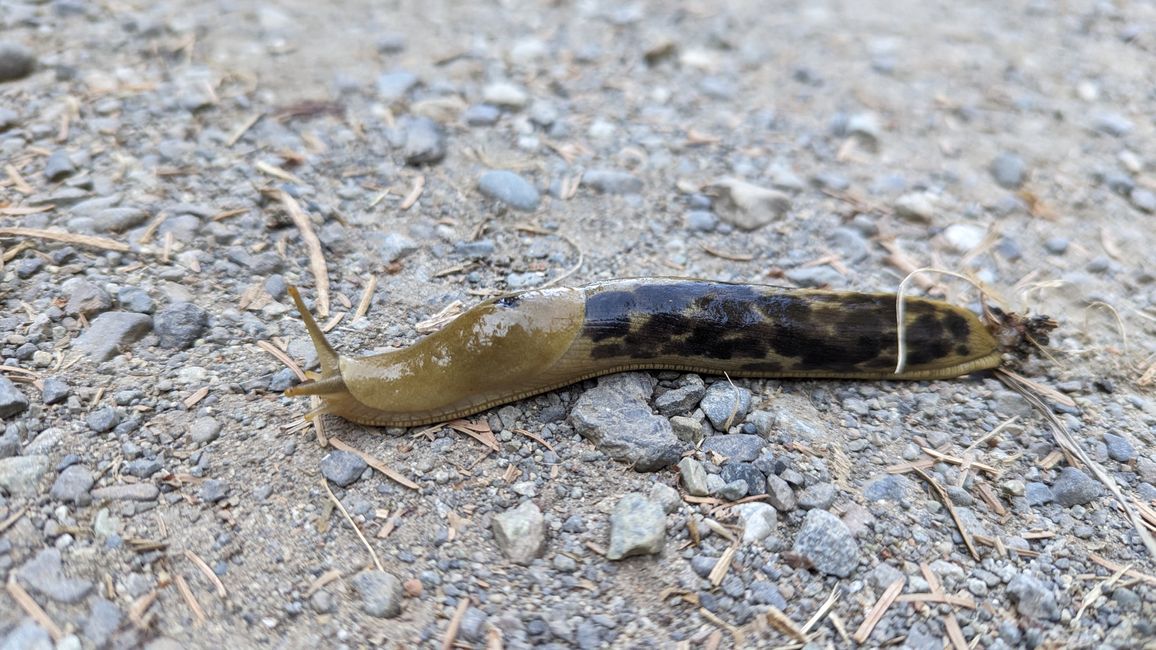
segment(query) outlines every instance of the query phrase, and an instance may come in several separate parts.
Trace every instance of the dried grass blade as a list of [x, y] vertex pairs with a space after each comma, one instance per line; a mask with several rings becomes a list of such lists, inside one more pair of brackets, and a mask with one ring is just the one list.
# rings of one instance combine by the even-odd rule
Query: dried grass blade
[[121, 252], [128, 252], [132, 249], [126, 244], [102, 237], [76, 234], [42, 229], [18, 227], [0, 228], [0, 237], [27, 237], [57, 241], [88, 247]]
[[321, 243], [313, 229], [311, 222], [298, 202], [293, 197], [283, 190], [278, 190], [276, 194], [290, 218], [299, 231], [308, 251], [310, 266], [316, 284], [317, 296], [316, 308], [320, 318], [329, 318], [329, 282], [327, 268]]
[[39, 625], [47, 631], [54, 641], [59, 642], [64, 636], [63, 631], [16, 580], [14, 575], [10, 575], [6, 587], [9, 596]]
[[382, 461], [368, 453], [349, 445], [339, 438], [331, 436], [328, 440], [329, 444], [338, 449], [356, 454], [371, 467], [380, 472], [392, 480], [412, 490], [419, 490], [420, 486], [391, 468]]
[[853, 640], [860, 644], [864, 644], [875, 627], [898, 596], [906, 582], [906, 577], [900, 577], [891, 584], [887, 588], [865, 618], [863, 622], [852, 636]]

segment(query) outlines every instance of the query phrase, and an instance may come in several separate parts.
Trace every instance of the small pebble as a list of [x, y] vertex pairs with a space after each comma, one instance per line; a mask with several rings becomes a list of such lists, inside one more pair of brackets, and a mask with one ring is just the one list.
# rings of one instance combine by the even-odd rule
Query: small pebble
[[159, 344], [162, 348], [177, 349], [183, 349], [191, 347], [198, 338], [202, 336], [208, 326], [208, 313], [202, 308], [190, 302], [179, 302], [168, 306], [158, 312], [151, 321], [159, 340]]
[[394, 618], [400, 614], [403, 595], [403, 588], [400, 580], [392, 574], [384, 571], [374, 570], [366, 570], [354, 576], [351, 580], [352, 585], [361, 597], [363, 611], [368, 615], [379, 618]]
[[341, 487], [347, 487], [359, 479], [365, 471], [368, 466], [364, 460], [357, 454], [342, 450], [335, 450], [328, 453], [320, 462], [321, 473], [328, 480]]
[[619, 560], [631, 556], [661, 553], [665, 540], [665, 514], [660, 506], [650, 501], [643, 494], [629, 493], [621, 498], [615, 506], [610, 517], [610, 538], [606, 556], [609, 560]]
[[36, 66], [37, 58], [31, 50], [19, 44], [10, 42], [0, 42], [0, 83], [21, 79], [30, 75]]
[[516, 564], [527, 565], [542, 554], [546, 546], [544, 519], [542, 512], [533, 501], [527, 500], [517, 507], [494, 516], [492, 526], [496, 543], [506, 557]]
[[492, 170], [484, 173], [479, 180], [479, 190], [483, 195], [502, 202], [515, 209], [526, 212], [531, 212], [538, 208], [540, 197], [538, 190], [528, 181], [516, 173], [504, 170]]
[[1014, 190], [1019, 188], [1024, 182], [1027, 172], [1026, 162], [1019, 156], [1010, 152], [1002, 152], [993, 159], [990, 168], [991, 174], [998, 184], [1004, 188]]

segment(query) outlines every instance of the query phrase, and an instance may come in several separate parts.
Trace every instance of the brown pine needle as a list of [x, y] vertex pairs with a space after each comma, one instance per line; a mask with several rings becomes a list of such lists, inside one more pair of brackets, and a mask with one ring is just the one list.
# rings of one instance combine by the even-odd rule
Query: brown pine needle
[[783, 612], [776, 607], [770, 605], [766, 613], [767, 621], [772, 627], [786, 635], [802, 643], [808, 642], [808, 635], [801, 629]]
[[331, 582], [342, 577], [342, 572], [337, 569], [330, 569], [314, 580], [307, 589], [306, 596], [307, 597], [311, 596], [320, 589]]
[[330, 445], [338, 449], [356, 454], [371, 467], [392, 480], [412, 490], [419, 490], [420, 486], [388, 466], [381, 460], [369, 454], [346, 443], [339, 438], [331, 437], [328, 440]]
[[127, 252], [132, 249], [126, 244], [107, 238], [42, 229], [17, 227], [0, 228], [0, 237], [27, 237], [57, 241], [82, 246], [121, 252]]
[[852, 636], [853, 640], [860, 644], [864, 644], [875, 627], [898, 596], [905, 584], [907, 577], [901, 577], [890, 584], [865, 618], [863, 622]]
[[372, 303], [372, 299], [378, 283], [378, 279], [377, 275], [369, 275], [354, 315], [354, 320], [363, 317], [367, 314]]
[[277, 190], [275, 194], [282, 204], [290, 218], [299, 231], [302, 239], [308, 249], [310, 268], [315, 280], [317, 294], [316, 309], [320, 318], [329, 318], [329, 283], [327, 267], [321, 243], [314, 231], [311, 222], [298, 202], [293, 197], [283, 190]]
[[709, 580], [714, 587], [718, 587], [726, 576], [737, 552], [738, 543], [732, 543], [723, 553], [708, 576]]
[[47, 631], [53, 640], [59, 642], [64, 636], [63, 631], [36, 602], [31, 596], [16, 580], [14, 575], [10, 574], [6, 587], [9, 596], [39, 625]]
[[228, 595], [224, 585], [220, 579], [200, 556], [190, 550], [185, 550], [184, 554], [201, 572], [214, 586], [218, 597], [225, 599]]
[[374, 550], [341, 502], [336, 497], [329, 486], [328, 480], [322, 477], [321, 482], [326, 492], [334, 505], [342, 514], [357, 536], [368, 551], [377, 570], [384, 571], [384, 568]]
[[415, 180], [414, 184], [411, 190], [407, 195], [399, 206], [401, 210], [405, 211], [411, 208], [417, 202], [421, 195], [425, 186], [426, 178], [424, 175], [419, 175]]
[[205, 623], [206, 619], [205, 613], [182, 574], [176, 573], [174, 577], [179, 592], [186, 603], [192, 611], [197, 620], [197, 624]]
[[285, 353], [278, 349], [271, 343], [263, 341], [257, 341], [256, 345], [274, 357], [291, 370], [292, 370], [299, 380], [303, 381], [307, 378], [305, 374], [295, 361]]
[[957, 619], [953, 613], [950, 613], [943, 619], [945, 628], [955, 650], [968, 650], [969, 647], [964, 636]]
[[462, 598], [459, 602], [443, 636], [441, 646], [441, 650], [451, 650], [454, 646], [460, 627], [462, 621], [470, 605], [470, 598]]
[[972, 535], [967, 529], [945, 489], [926, 472], [918, 468], [913, 468], [912, 471], [922, 478], [934, 491], [943, 503], [954, 521], [969, 552], [975, 560], [979, 561], [980, 557], [972, 539]]

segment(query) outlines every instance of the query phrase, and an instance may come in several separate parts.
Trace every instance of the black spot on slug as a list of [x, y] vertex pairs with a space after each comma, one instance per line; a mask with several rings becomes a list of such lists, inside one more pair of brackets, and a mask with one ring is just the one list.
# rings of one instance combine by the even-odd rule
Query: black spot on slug
[[[888, 295], [806, 292], [771, 287], [688, 281], [640, 284], [624, 289], [592, 291], [586, 299], [586, 322], [582, 333], [595, 344], [590, 353], [595, 358], [657, 359], [664, 358], [733, 360], [752, 359], [739, 367], [752, 372], [877, 370], [895, 366], [897, 351], [894, 297]], [[906, 305], [910, 324], [907, 329], [908, 365], [926, 364], [954, 353], [967, 357], [967, 346], [960, 343], [970, 332], [969, 322], [960, 314], [943, 311], [931, 303], [912, 298]], [[772, 353], [794, 363], [765, 360]]]
[[967, 357], [970, 353], [970, 348], [966, 345], [961, 344], [956, 347], [955, 352], [956, 355], [962, 357]]

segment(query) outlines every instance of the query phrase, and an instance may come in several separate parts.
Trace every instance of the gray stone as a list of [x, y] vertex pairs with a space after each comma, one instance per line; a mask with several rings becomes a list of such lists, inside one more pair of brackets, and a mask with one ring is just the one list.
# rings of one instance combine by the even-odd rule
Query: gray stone
[[845, 125], [845, 131], [847, 135], [856, 136], [871, 150], [877, 149], [882, 130], [878, 116], [872, 112], [861, 112], [848, 116]]
[[4, 375], [0, 373], [0, 418], [8, 418], [19, 414], [27, 410], [29, 403], [28, 399], [20, 389], [9, 379]]
[[788, 606], [787, 601], [775, 585], [765, 580], [755, 580], [750, 584], [751, 597], [754, 603], [759, 604], [770, 605], [784, 611]]
[[903, 194], [895, 202], [894, 207], [895, 215], [910, 222], [923, 223], [931, 223], [938, 211], [937, 201], [933, 194], [922, 192]]
[[628, 172], [610, 169], [593, 169], [585, 172], [582, 177], [582, 184], [604, 194], [624, 195], [640, 193], [643, 188], [643, 184], [641, 179]]
[[112, 207], [96, 212], [94, 216], [93, 227], [97, 232], [106, 232], [119, 233], [138, 226], [148, 220], [149, 216], [144, 210], [134, 207]]
[[42, 455], [29, 455], [0, 458], [0, 489], [10, 495], [16, 497], [24, 497], [36, 494], [38, 482], [47, 471], [49, 464], [49, 457]]
[[122, 286], [117, 293], [117, 301], [124, 310], [131, 312], [146, 314], [152, 314], [155, 310], [155, 304], [148, 292], [140, 288], [131, 286]]
[[68, 152], [63, 149], [56, 149], [45, 159], [44, 175], [47, 180], [51, 182], [55, 182], [60, 181], [74, 174], [76, 169]]
[[179, 302], [168, 306], [155, 315], [153, 323], [161, 347], [169, 349], [185, 349], [191, 347], [194, 343], [204, 332], [208, 326], [208, 313], [200, 307], [190, 302]]
[[207, 479], [201, 485], [198, 491], [198, 495], [203, 502], [208, 503], [216, 503], [226, 498], [230, 490], [228, 485], [225, 481], [218, 479]]
[[730, 462], [744, 462], [749, 463], [755, 460], [766, 443], [765, 439], [757, 435], [749, 434], [726, 434], [711, 436], [705, 439], [700, 448], [705, 452], [714, 452], [726, 458]]
[[546, 536], [543, 514], [533, 501], [527, 500], [517, 507], [494, 516], [492, 520], [492, 527], [497, 545], [511, 562], [526, 565], [543, 554], [546, 544]]
[[92, 582], [66, 576], [63, 570], [61, 552], [55, 548], [47, 548], [40, 551], [35, 557], [24, 564], [16, 571], [16, 575], [25, 583], [30, 590], [40, 593], [57, 602], [68, 604], [80, 602], [93, 588]]
[[536, 187], [521, 176], [513, 172], [504, 170], [492, 170], [486, 172], [480, 177], [478, 186], [481, 193], [486, 196], [504, 203], [517, 210], [531, 212], [538, 208], [540, 201], [540, 195]]
[[814, 509], [808, 513], [793, 545], [793, 551], [808, 560], [815, 569], [825, 574], [846, 578], [854, 571], [860, 562], [858, 545], [847, 526], [837, 517], [826, 510]]
[[777, 511], [771, 506], [765, 503], [753, 502], [738, 505], [733, 508], [743, 525], [743, 535], [742, 540], [744, 544], [752, 544], [760, 542], [772, 534], [777, 524]]
[[497, 123], [501, 116], [501, 111], [498, 107], [487, 104], [475, 104], [467, 108], [462, 117], [468, 126], [491, 126]]
[[678, 465], [680, 474], [680, 478], [684, 487], [690, 495], [702, 497], [709, 494], [707, 483], [707, 473], [702, 463], [692, 458], [687, 457], [679, 461]]
[[1110, 458], [1118, 462], [1127, 463], [1131, 461], [1135, 458], [1136, 454], [1135, 448], [1129, 440], [1121, 436], [1109, 433], [1106, 433], [1102, 436]]
[[20, 435], [16, 427], [6, 427], [3, 433], [0, 433], [0, 459], [5, 458], [9, 458], [21, 453], [22, 443]]
[[741, 423], [745, 418], [750, 408], [751, 402], [751, 393], [749, 389], [733, 385], [728, 382], [722, 381], [713, 384], [707, 388], [701, 401], [700, 406], [708, 419], [717, 430], [726, 432], [729, 427]]
[[700, 418], [685, 416], [672, 416], [670, 420], [671, 427], [677, 439], [686, 443], [695, 444], [703, 438], [704, 432], [704, 421]]
[[1004, 188], [1014, 190], [1019, 188], [1025, 180], [1027, 172], [1027, 163], [1019, 156], [1010, 152], [1001, 152], [992, 161], [989, 169], [995, 181]]
[[872, 587], [880, 593], [896, 581], [904, 577], [904, 573], [897, 568], [885, 562], [881, 562], [868, 574], [867, 581]]
[[704, 190], [714, 198], [715, 211], [722, 220], [743, 230], [752, 231], [784, 217], [791, 208], [792, 202], [788, 195], [780, 191], [762, 187], [735, 178], [724, 178], [715, 181]]
[[105, 312], [90, 322], [89, 328], [72, 342], [73, 349], [85, 354], [93, 361], [99, 363], [111, 359], [121, 351], [142, 338], [152, 330], [153, 324], [152, 318], [144, 314], [121, 312]]
[[745, 497], [749, 489], [747, 482], [742, 479], [738, 479], [730, 481], [723, 479], [724, 483], [712, 492], [718, 497], [728, 501], [736, 501]]
[[503, 108], [518, 110], [526, 106], [529, 101], [529, 95], [523, 88], [507, 82], [496, 82], [488, 85], [483, 89], [483, 101], [487, 104]]
[[1138, 187], [1131, 190], [1129, 194], [1129, 199], [1133, 206], [1145, 213], [1156, 213], [1156, 193], [1148, 189]]
[[123, 614], [115, 604], [99, 596], [91, 599], [89, 613], [84, 622], [83, 631], [84, 638], [96, 647], [103, 647], [119, 628], [123, 618]]
[[94, 500], [129, 501], [155, 501], [159, 495], [159, 490], [157, 486], [151, 483], [131, 483], [129, 484], [121, 484], [97, 488], [91, 491], [91, 495]]
[[651, 412], [648, 400], [653, 390], [655, 380], [647, 373], [621, 373], [600, 378], [597, 386], [583, 393], [571, 411], [569, 418], [576, 431], [591, 441], [611, 458], [633, 465], [637, 471], [656, 471], [677, 463], [685, 446], [675, 435], [668, 420]]
[[655, 408], [663, 415], [667, 417], [688, 413], [698, 405], [706, 393], [706, 388], [701, 378], [696, 375], [688, 375], [683, 385], [665, 392], [657, 397], [654, 401]]
[[394, 232], [383, 234], [380, 238], [370, 237], [376, 244], [379, 256], [383, 263], [388, 264], [409, 256], [419, 249], [418, 243], [410, 237]]
[[139, 458], [128, 462], [124, 466], [124, 473], [138, 478], [145, 479], [149, 478], [161, 470], [163, 466], [160, 460], [156, 458]]
[[1025, 484], [1024, 498], [1030, 506], [1042, 505], [1054, 501], [1054, 496], [1050, 487], [1043, 483], [1037, 482], [1029, 482]]
[[807, 487], [798, 495], [798, 505], [804, 509], [821, 509], [826, 510], [832, 505], [837, 495], [837, 489], [834, 484], [827, 482], [822, 482]]
[[378, 95], [388, 103], [401, 99], [413, 88], [418, 84], [419, 80], [414, 73], [404, 70], [395, 70], [382, 74], [377, 78], [376, 85]]
[[686, 218], [686, 225], [690, 230], [700, 232], [712, 232], [719, 226], [719, 219], [714, 213], [706, 210], [694, 210], [687, 213]]
[[[63, 379], [54, 376], [52, 377], [47, 377], [43, 380], [43, 384], [41, 396], [44, 404], [49, 405], [57, 404], [66, 400], [71, 393], [71, 388]], [[0, 389], [1, 394], [3, 389]]]
[[609, 560], [619, 560], [631, 556], [661, 553], [665, 539], [665, 514], [660, 506], [648, 500], [644, 495], [637, 493], [628, 493], [621, 498], [615, 506], [610, 517], [609, 543], [606, 556]]
[[54, 650], [55, 646], [48, 632], [35, 623], [32, 619], [26, 618], [21, 621], [19, 625], [12, 627], [0, 643], [0, 650]]
[[89, 428], [97, 433], [105, 433], [114, 429], [121, 422], [121, 416], [115, 407], [107, 406], [93, 410], [85, 416], [85, 421]]
[[388, 572], [376, 570], [367, 570], [359, 573], [351, 579], [351, 583], [362, 599], [362, 609], [368, 615], [380, 618], [394, 618], [400, 614], [403, 595], [402, 583], [397, 577]]
[[745, 481], [747, 487], [747, 492], [739, 497], [766, 494], [766, 477], [760, 470], [748, 463], [729, 462], [722, 467], [721, 476], [724, 481], [731, 482], [739, 480]]
[[1087, 504], [1097, 498], [1101, 493], [1100, 485], [1093, 479], [1079, 469], [1071, 467], [1064, 467], [1051, 487], [1056, 502], [1065, 507]]
[[1042, 581], [1026, 573], [1015, 575], [1008, 583], [1006, 590], [1009, 597], [1016, 605], [1017, 611], [1022, 615], [1038, 620], [1048, 620], [1055, 621], [1059, 619], [1060, 612], [1055, 593]]
[[51, 498], [68, 503], [75, 503], [79, 505], [86, 505], [92, 501], [89, 492], [95, 482], [95, 477], [89, 469], [81, 465], [71, 465], [61, 472], [52, 486], [50, 493]]
[[463, 616], [459, 628], [459, 633], [464, 641], [471, 643], [477, 643], [485, 639], [488, 620], [487, 614], [481, 609], [474, 607], [469, 607]]
[[189, 436], [192, 441], [199, 444], [206, 444], [219, 438], [222, 427], [218, 420], [211, 416], [203, 416], [196, 419], [189, 428]]
[[20, 115], [15, 111], [9, 108], [0, 108], [0, 133], [4, 132], [18, 125], [20, 120]]
[[1044, 245], [1045, 249], [1051, 254], [1060, 255], [1064, 254], [1069, 248], [1070, 242], [1068, 239], [1060, 236], [1055, 236], [1045, 240]]
[[666, 514], [670, 514], [677, 511], [682, 506], [682, 500], [677, 490], [663, 483], [655, 483], [652, 487], [648, 496], [649, 500], [660, 505]]
[[4, 41], [0, 43], [0, 82], [14, 81], [30, 75], [36, 67], [37, 59], [34, 53], [29, 49], [17, 43]]
[[837, 251], [841, 252], [843, 258], [852, 262], [861, 262], [869, 256], [872, 244], [868, 240], [858, 229], [847, 227], [842, 227], [832, 230], [829, 239]]
[[405, 142], [402, 148], [402, 154], [406, 164], [414, 166], [429, 164], [436, 164], [445, 158], [447, 151], [446, 135], [444, 129], [437, 123], [427, 118], [421, 117], [410, 117], [400, 121], [405, 134]]
[[335, 450], [328, 453], [320, 462], [320, 470], [324, 477], [340, 487], [347, 487], [359, 479], [368, 467], [367, 463], [357, 454], [342, 450]]
[[767, 476], [766, 484], [768, 497], [767, 502], [781, 512], [789, 512], [797, 508], [797, 502], [793, 491], [788, 483], [780, 477], [772, 474]]
[[1104, 111], [1093, 116], [1093, 127], [1100, 132], [1116, 137], [1122, 137], [1127, 135], [1134, 129], [1134, 123], [1129, 119], [1118, 112]]
[[837, 287], [846, 284], [844, 276], [832, 267], [827, 265], [818, 265], [820, 266], [799, 267], [786, 271], [785, 277], [797, 286], [805, 288]]
[[92, 283], [85, 281], [69, 283], [70, 294], [64, 311], [71, 315], [82, 315], [86, 317], [91, 317], [107, 311], [112, 308], [112, 298], [104, 289]]
[[884, 474], [870, 480], [864, 488], [863, 493], [865, 498], [869, 501], [878, 501], [885, 500], [900, 503], [905, 502], [912, 487], [911, 481], [904, 476], [898, 475]]

